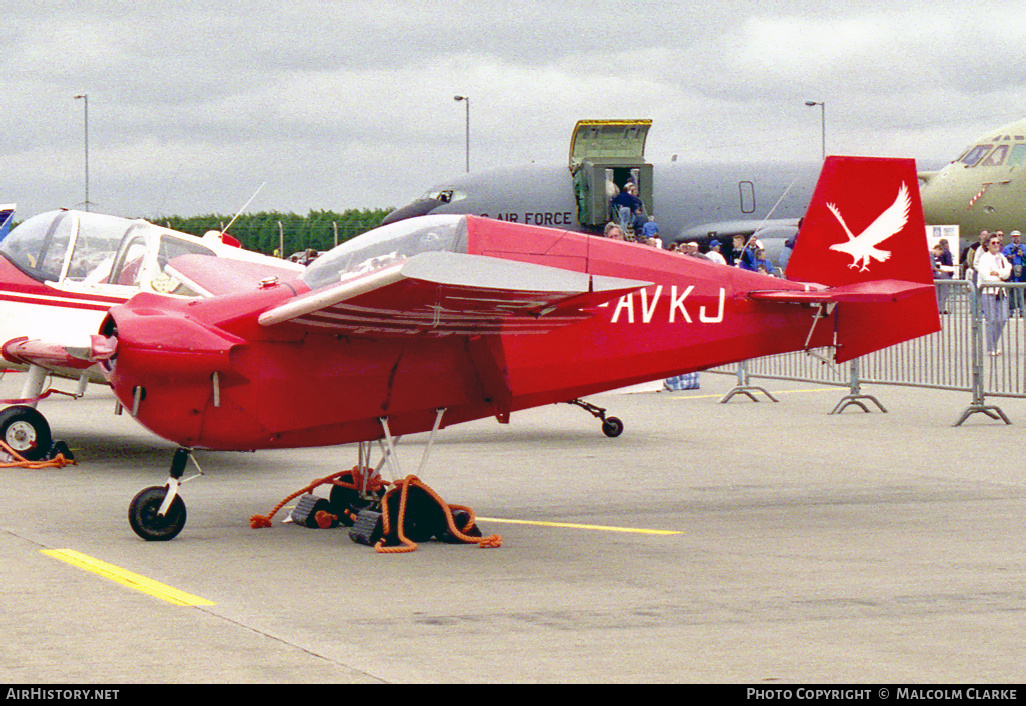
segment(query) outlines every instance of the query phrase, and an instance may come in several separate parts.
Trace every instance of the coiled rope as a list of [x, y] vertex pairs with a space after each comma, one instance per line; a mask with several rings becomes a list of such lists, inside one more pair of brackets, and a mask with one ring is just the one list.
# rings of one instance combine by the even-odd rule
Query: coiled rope
[[77, 461], [73, 459], [67, 459], [63, 453], [59, 453], [51, 459], [36, 461], [31, 461], [25, 458], [11, 447], [4, 441], [0, 440], [0, 448], [10, 456], [15, 461], [7, 462], [0, 462], [0, 468], [11, 468], [15, 467], [32, 469], [53, 468], [62, 468], [68, 465], [77, 465]]
[[[415, 551], [418, 545], [405, 536], [403, 529], [408, 495], [410, 487], [416, 487], [427, 493], [438, 505], [444, 513], [449, 534], [455, 539], [468, 544], [476, 544], [482, 548], [501, 548], [502, 537], [497, 534], [482, 538], [466, 535], [475, 525], [476, 517], [473, 510], [466, 506], [446, 503], [439, 495], [415, 476], [411, 475], [394, 485], [381, 499], [383, 536], [374, 546], [377, 553], [405, 553]], [[350, 470], [339, 472], [313, 481], [306, 486], [287, 496], [266, 515], [253, 515], [250, 519], [251, 529], [271, 527], [273, 516], [292, 500], [304, 494], [312, 494], [313, 490], [322, 485], [331, 484], [361, 492], [367, 490], [377, 493], [392, 484], [376, 476], [369, 478], [365, 486], [363, 474], [357, 465]], [[385, 546], [386, 538], [392, 534], [388, 510], [388, 499], [396, 492], [401, 493], [396, 521], [396, 530], [400, 546]], [[319, 527], [327, 529], [340, 518], [323, 510], [315, 513], [315, 520]], [[461, 527], [457, 527], [453, 511], [465, 511], [470, 518]], [[351, 475], [352, 481], [342, 480], [343, 476]], [[355, 519], [350, 511], [345, 510], [350, 519]]]
[[[273, 516], [292, 500], [304, 494], [312, 494], [313, 490], [322, 485], [331, 484], [358, 491], [364, 491], [364, 477], [358, 465], [349, 470], [343, 471], [313, 481], [303, 488], [289, 495], [280, 502], [266, 515], [254, 514], [250, 519], [251, 529], [271, 527]], [[390, 483], [377, 476], [367, 479], [366, 490], [377, 493]], [[328, 528], [333, 520], [338, 521], [338, 517], [320, 510], [314, 517], [321, 528]], [[352, 478], [351, 482], [341, 480], [343, 476], [350, 474]]]
[[[501, 535], [495, 535], [483, 538], [467, 536], [464, 532], [474, 526], [476, 517], [469, 507], [448, 504], [429, 487], [412, 474], [396, 483], [395, 487], [388, 491], [382, 501], [383, 508], [387, 508], [388, 497], [399, 491], [400, 497], [396, 531], [401, 545], [395, 546], [385, 546], [386, 537], [392, 534], [388, 512], [382, 512], [382, 522], [383, 536], [375, 545], [375, 551], [379, 553], [405, 553], [415, 551], [418, 545], [406, 537], [403, 530], [407, 500], [410, 487], [417, 487], [427, 493], [443, 510], [449, 531], [453, 537], [469, 544], [477, 544], [482, 548], [501, 548]], [[462, 529], [457, 528], [452, 513], [453, 509], [466, 511], [471, 516]]]

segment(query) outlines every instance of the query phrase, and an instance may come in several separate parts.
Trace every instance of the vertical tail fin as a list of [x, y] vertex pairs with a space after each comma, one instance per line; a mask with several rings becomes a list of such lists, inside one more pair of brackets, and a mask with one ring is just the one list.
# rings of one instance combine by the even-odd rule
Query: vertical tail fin
[[[787, 268], [787, 278], [847, 290], [851, 295], [839, 300], [837, 315], [838, 363], [878, 349], [939, 330], [940, 326], [914, 160], [831, 156], [826, 160]], [[864, 296], [901, 289], [903, 293], [892, 297]]]
[[831, 156], [825, 162], [787, 268], [788, 279], [834, 286], [866, 281], [886, 279], [931, 283], [932, 277], [917, 176], [914, 160]]

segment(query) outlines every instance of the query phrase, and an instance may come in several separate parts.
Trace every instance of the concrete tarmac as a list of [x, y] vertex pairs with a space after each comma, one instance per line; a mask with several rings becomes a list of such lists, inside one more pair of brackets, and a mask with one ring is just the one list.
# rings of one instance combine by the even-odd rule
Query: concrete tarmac
[[[110, 392], [93, 385], [84, 400], [51, 399], [40, 404], [58, 437], [69, 441], [80, 465], [59, 470], [0, 469], [0, 681], [10, 683], [88, 683], [723, 682], [765, 684], [805, 682], [1023, 682], [1023, 626], [1026, 622], [1026, 493], [1021, 462], [1026, 401], [994, 399], [1017, 425], [1008, 426], [980, 415], [953, 429], [970, 396], [962, 393], [868, 386], [890, 412], [828, 414], [845, 390], [798, 383], [765, 382], [781, 402], [718, 401], [734, 379], [703, 373], [699, 391], [602, 395], [592, 399], [626, 422], [623, 436], [609, 440], [589, 414], [564, 404], [514, 414], [510, 426], [485, 420], [444, 430], [421, 477], [449, 502], [473, 506], [485, 533], [503, 535], [501, 549], [425, 542], [413, 554], [383, 555], [349, 540], [347, 529], [311, 530], [275, 521], [270, 529], [251, 530], [248, 520], [314, 479], [353, 466], [356, 447], [269, 452], [196, 454], [206, 475], [181, 488], [190, 515], [183, 533], [170, 543], [147, 543], [134, 536], [126, 520], [128, 502], [141, 488], [164, 483], [174, 446], [144, 431], [128, 416], [113, 416]], [[203, 599], [196, 605], [176, 605], [43, 552], [69, 549]], [[417, 471], [424, 435], [402, 443], [403, 474]], [[16, 396], [21, 380], [9, 373], [0, 386], [2, 397]]]

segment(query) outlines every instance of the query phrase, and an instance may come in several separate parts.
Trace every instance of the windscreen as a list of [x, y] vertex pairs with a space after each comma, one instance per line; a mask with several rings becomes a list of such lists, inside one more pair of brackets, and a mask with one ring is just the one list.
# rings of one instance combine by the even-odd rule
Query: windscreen
[[307, 268], [301, 279], [312, 289], [317, 289], [352, 277], [396, 264], [424, 252], [439, 251], [467, 253], [466, 220], [462, 215], [434, 215], [404, 220], [375, 229], [348, 241], [322, 255]]
[[70, 213], [58, 211], [41, 214], [28, 219], [22, 223], [0, 242], [0, 252], [25, 273], [40, 281], [57, 281], [60, 277], [70, 241], [73, 227], [73, 219]]

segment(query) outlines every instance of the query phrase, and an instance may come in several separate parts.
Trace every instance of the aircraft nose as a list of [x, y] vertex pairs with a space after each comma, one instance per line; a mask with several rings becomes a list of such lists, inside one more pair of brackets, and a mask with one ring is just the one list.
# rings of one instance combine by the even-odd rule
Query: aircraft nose
[[381, 224], [384, 225], [410, 218], [429, 214], [436, 207], [440, 205], [439, 200], [428, 198], [422, 198], [416, 200], [405, 206], [395, 209], [384, 217]]

